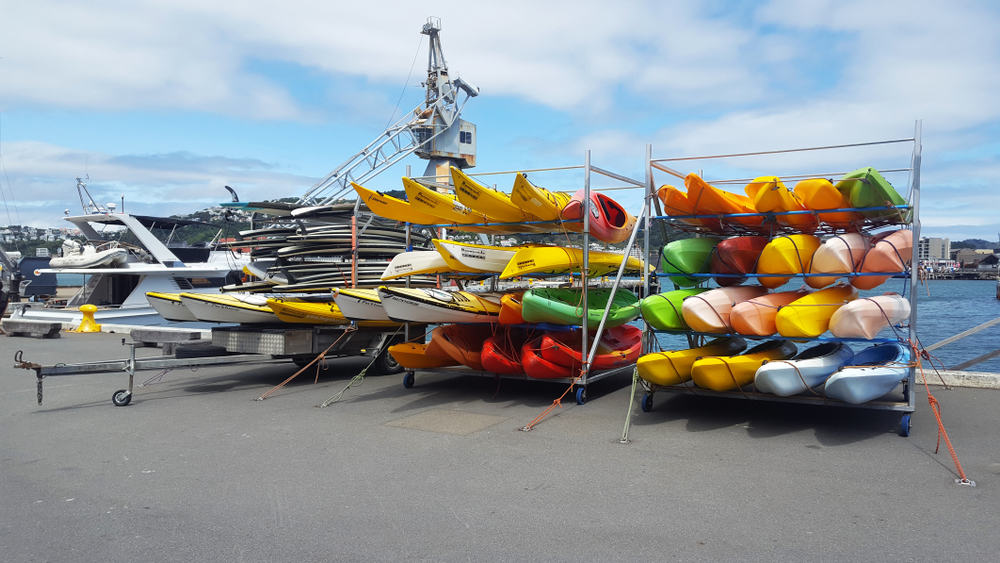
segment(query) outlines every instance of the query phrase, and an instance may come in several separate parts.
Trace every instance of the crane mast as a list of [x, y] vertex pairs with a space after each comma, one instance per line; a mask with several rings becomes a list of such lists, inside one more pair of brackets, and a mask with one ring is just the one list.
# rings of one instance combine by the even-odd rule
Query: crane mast
[[424, 102], [390, 126], [364, 148], [328, 174], [299, 198], [299, 203], [310, 205], [326, 204], [342, 198], [351, 191], [350, 182], [364, 184], [412, 153], [429, 161], [424, 176], [433, 176], [447, 182], [449, 165], [464, 169], [474, 167], [476, 158], [476, 125], [460, 118], [462, 110], [469, 99], [478, 95], [479, 89], [458, 77], [452, 79], [449, 75], [440, 40], [441, 18], [429, 17], [420, 33], [429, 37], [427, 77]]

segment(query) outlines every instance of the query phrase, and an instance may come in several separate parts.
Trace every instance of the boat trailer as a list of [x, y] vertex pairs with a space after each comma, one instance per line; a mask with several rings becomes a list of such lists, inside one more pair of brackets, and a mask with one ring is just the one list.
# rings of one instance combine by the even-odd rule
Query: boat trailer
[[164, 369], [168, 370], [180, 367], [219, 366], [246, 363], [260, 363], [280, 360], [266, 354], [233, 354], [188, 358], [166, 357], [142, 358], [138, 360], [135, 356], [135, 348], [144, 344], [135, 342], [128, 342], [123, 338], [121, 344], [130, 348], [129, 357], [124, 359], [77, 363], [62, 363], [51, 365], [44, 365], [24, 360], [22, 350], [16, 351], [14, 357], [14, 368], [34, 370], [36, 376], [37, 402], [40, 406], [43, 401], [43, 381], [46, 377], [125, 372], [128, 376], [127, 388], [116, 390], [112, 396], [112, 403], [116, 406], [127, 406], [131, 401], [134, 389], [134, 379], [136, 371]]

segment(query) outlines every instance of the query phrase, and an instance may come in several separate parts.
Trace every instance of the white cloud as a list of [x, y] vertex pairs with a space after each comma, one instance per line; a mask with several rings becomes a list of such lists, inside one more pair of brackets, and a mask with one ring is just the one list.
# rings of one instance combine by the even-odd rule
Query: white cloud
[[86, 165], [90, 180], [89, 191], [99, 203], [116, 202], [125, 194], [126, 209], [133, 212], [160, 215], [186, 212], [228, 201], [229, 195], [222, 186], [229, 185], [237, 189], [242, 202], [298, 195], [316, 180], [276, 170], [272, 164], [253, 159], [201, 156], [183, 153], [144, 155], [111, 155], [35, 142], [13, 142], [4, 144], [4, 175], [1, 183], [5, 196], [4, 222], [52, 226], [66, 207], [73, 213], [79, 212], [74, 179]]

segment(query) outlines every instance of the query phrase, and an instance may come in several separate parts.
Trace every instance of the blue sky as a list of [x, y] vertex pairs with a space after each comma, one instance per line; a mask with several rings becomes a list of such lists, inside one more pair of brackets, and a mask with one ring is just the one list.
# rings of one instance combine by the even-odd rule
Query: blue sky
[[[191, 211], [229, 199], [222, 185], [236, 186], [244, 200], [297, 196], [380, 133], [389, 120], [421, 102], [427, 39], [418, 32], [429, 15], [442, 17], [442, 40], [450, 71], [481, 87], [481, 96], [470, 101], [463, 116], [478, 125], [478, 172], [577, 165], [590, 148], [596, 165], [642, 179], [645, 145], [651, 143], [657, 157], [767, 150], [911, 137], [917, 118], [923, 122], [922, 215], [924, 235], [995, 240], [999, 230], [1000, 149], [1000, 9], [992, 2], [771, 1], [767, 2], [503, 2], [353, 3], [309, 1], [215, 3], [189, 0], [119, 2], [98, 0], [81, 4], [44, 1], [9, 3], [4, 7], [5, 30], [0, 43], [0, 222], [57, 226], [64, 209], [77, 210], [74, 176], [89, 174], [91, 189], [99, 199], [117, 202], [124, 193], [127, 211], [163, 214]], [[868, 165], [885, 168], [909, 166], [910, 146], [893, 145], [861, 151], [802, 153], [785, 157], [677, 163], [682, 172], [703, 170], [709, 180], [756, 175], [846, 171]], [[579, 188], [579, 173], [533, 175], [539, 183], [567, 190]], [[402, 165], [368, 184], [377, 189], [399, 189]], [[616, 191], [616, 196], [638, 212], [640, 194]], [[888, 176], [902, 193], [908, 189], [906, 174]], [[413, 157], [407, 160], [418, 175], [426, 163]], [[508, 190], [510, 177], [489, 177]], [[676, 182], [670, 176], [656, 175], [657, 184]]]

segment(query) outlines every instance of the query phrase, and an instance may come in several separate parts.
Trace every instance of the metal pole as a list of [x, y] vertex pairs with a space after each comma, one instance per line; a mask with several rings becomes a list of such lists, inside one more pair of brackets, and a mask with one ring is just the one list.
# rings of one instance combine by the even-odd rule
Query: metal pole
[[[921, 226], [919, 217], [920, 199], [920, 170], [922, 155], [921, 135], [922, 121], [918, 119], [915, 123], [913, 157], [912, 155], [911, 203], [913, 248], [918, 248]], [[911, 309], [909, 323], [909, 336], [911, 344], [917, 342], [917, 291], [919, 260], [911, 259], [910, 286], [910, 293]], [[913, 388], [915, 383], [915, 367], [910, 367], [907, 385], [908, 389], [907, 403], [911, 407], [915, 407]]]
[[[644, 199], [645, 204], [643, 219], [644, 224], [643, 263], [643, 270], [642, 274], [643, 286], [643, 298], [648, 297], [651, 289], [650, 278], [647, 266], [649, 262], [650, 250], [650, 228], [651, 205], [654, 196], [653, 173], [650, 163], [652, 159], [652, 144], [646, 144], [646, 156], [644, 165], [646, 177], [645, 176], [647, 188]], [[644, 340], [642, 349], [643, 353], [648, 353], [652, 351], [652, 347], [649, 340], [655, 337], [649, 330], [648, 324], [643, 321], [644, 325]]]
[[[585, 152], [584, 179], [584, 192], [582, 205], [583, 221], [582, 231], [583, 229], [582, 269], [581, 273], [582, 295], [581, 304], [582, 308], [581, 355], [588, 351], [588, 295], [589, 287], [588, 280], [589, 274], [590, 214], [591, 164], [591, 152], [588, 148]], [[589, 372], [589, 357], [582, 358], [581, 374], [581, 384], [585, 386]]]

